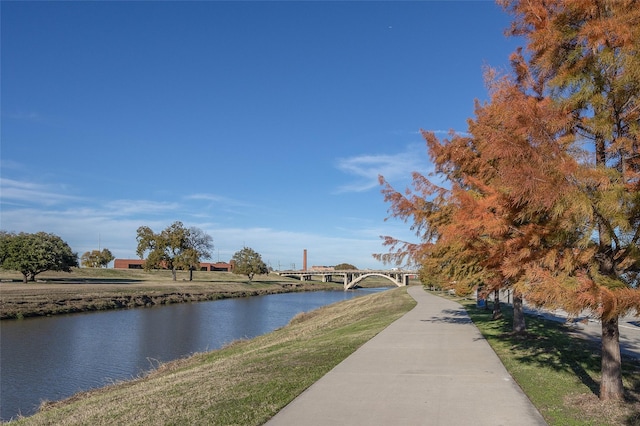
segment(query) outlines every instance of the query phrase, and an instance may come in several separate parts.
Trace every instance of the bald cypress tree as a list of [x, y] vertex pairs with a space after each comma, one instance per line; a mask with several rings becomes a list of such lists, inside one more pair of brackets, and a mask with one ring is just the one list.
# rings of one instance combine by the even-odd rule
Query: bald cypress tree
[[639, 274], [640, 270], [640, 76], [640, 8], [635, 2], [582, 0], [514, 1], [507, 0], [500, 2], [515, 18], [509, 33], [524, 37], [528, 45], [512, 54], [513, 74], [500, 78], [489, 72], [490, 103], [476, 106], [475, 118], [469, 121], [468, 136], [452, 135], [450, 140], [439, 141], [433, 134], [425, 133], [430, 155], [447, 185], [439, 187], [422, 175], [414, 174], [413, 189], [400, 193], [387, 184], [383, 190], [391, 215], [411, 222], [422, 242], [412, 245], [387, 236], [385, 242], [392, 251], [379, 257], [390, 261], [407, 256], [442, 273], [442, 278], [468, 285], [485, 284], [487, 289], [510, 288], [534, 303], [550, 307], [561, 307], [575, 314], [587, 309], [602, 321], [602, 379], [599, 393], [602, 400], [623, 399], [618, 321], [620, 316], [640, 308]]
[[[569, 199], [576, 210], [581, 209], [581, 222], [571, 230], [576, 243], [556, 257], [556, 263], [564, 265], [574, 279], [568, 306], [574, 310], [587, 308], [596, 313], [602, 322], [602, 379], [600, 393], [602, 399], [623, 399], [620, 359], [618, 317], [638, 307], [638, 273], [640, 269], [640, 106], [640, 6], [634, 1], [539, 1], [527, 2], [504, 0], [501, 4], [516, 17], [511, 29], [512, 34], [525, 37], [528, 42], [526, 50], [512, 56], [520, 79], [529, 79], [537, 85], [547, 87], [546, 93], [572, 120], [572, 129], [581, 148], [580, 168], [572, 176], [573, 190]], [[557, 275], [547, 274], [547, 280]]]

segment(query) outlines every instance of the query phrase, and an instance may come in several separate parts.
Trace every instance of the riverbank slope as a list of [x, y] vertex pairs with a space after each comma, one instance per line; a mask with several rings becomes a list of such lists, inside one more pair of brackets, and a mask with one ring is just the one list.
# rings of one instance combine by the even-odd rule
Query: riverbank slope
[[164, 424], [261, 425], [296, 396], [363, 344], [416, 305], [404, 287], [338, 303], [295, 317], [288, 326], [252, 340], [236, 342], [225, 348], [161, 365], [159, 369], [142, 378], [79, 394], [67, 400], [46, 405], [38, 414], [15, 421], [16, 425], [133, 424]]
[[71, 273], [47, 272], [37, 275], [38, 281], [23, 284], [19, 272], [0, 271], [0, 319], [9, 319], [103, 310], [149, 306], [177, 303], [215, 300], [234, 297], [241, 297], [297, 291], [342, 290], [342, 283], [323, 283], [319, 281], [302, 281], [276, 275], [260, 275], [249, 281], [247, 277], [227, 272], [194, 271], [193, 281], [188, 281], [188, 272], [178, 272], [178, 281], [172, 281], [170, 271], [117, 270], [112, 269], [74, 268]]

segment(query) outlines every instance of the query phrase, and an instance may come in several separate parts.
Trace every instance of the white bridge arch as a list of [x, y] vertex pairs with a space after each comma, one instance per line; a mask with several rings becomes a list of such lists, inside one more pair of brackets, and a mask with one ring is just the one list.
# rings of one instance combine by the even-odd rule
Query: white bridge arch
[[415, 272], [402, 271], [396, 270], [342, 270], [320, 271], [297, 271], [290, 270], [286, 271], [274, 271], [278, 275], [298, 278], [302, 281], [308, 281], [312, 279], [312, 276], [322, 276], [322, 282], [332, 282], [334, 276], [339, 276], [343, 278], [344, 290], [348, 290], [353, 288], [361, 281], [372, 276], [378, 276], [389, 280], [397, 286], [400, 287], [409, 285], [409, 277], [415, 275]]

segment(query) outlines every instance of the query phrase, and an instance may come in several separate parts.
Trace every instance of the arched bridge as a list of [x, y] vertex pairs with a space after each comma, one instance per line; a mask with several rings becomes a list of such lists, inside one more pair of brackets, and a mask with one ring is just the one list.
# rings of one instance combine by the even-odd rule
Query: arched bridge
[[348, 290], [354, 288], [361, 281], [368, 277], [377, 276], [385, 278], [389, 280], [399, 287], [409, 285], [409, 277], [415, 275], [415, 272], [392, 270], [342, 270], [320, 271], [304, 271], [289, 270], [285, 271], [273, 271], [278, 275], [298, 278], [302, 281], [310, 281], [313, 276], [320, 276], [323, 282], [333, 282], [334, 276], [342, 277], [344, 285], [344, 290]]

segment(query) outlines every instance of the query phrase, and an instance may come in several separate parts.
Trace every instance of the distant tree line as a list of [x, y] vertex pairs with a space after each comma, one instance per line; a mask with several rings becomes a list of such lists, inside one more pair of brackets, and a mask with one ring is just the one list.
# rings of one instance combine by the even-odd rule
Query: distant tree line
[[342, 263], [334, 266], [334, 270], [357, 270], [358, 268], [351, 264], [347, 263]]
[[[186, 228], [181, 221], [176, 221], [160, 232], [155, 232], [147, 226], [142, 226], [137, 229], [137, 255], [144, 260], [144, 269], [148, 271], [154, 269], [170, 269], [173, 281], [177, 279], [177, 270], [188, 270], [190, 282], [193, 278], [193, 271], [199, 268], [201, 261], [210, 258], [213, 247], [213, 238], [197, 227]], [[37, 274], [47, 271], [56, 271], [71, 272], [71, 267], [78, 267], [78, 255], [72, 251], [68, 244], [56, 235], [43, 232], [33, 233], [16, 233], [0, 231], [0, 269], [19, 271], [24, 275], [24, 282], [34, 281]], [[248, 247], [244, 247], [234, 254], [231, 261], [233, 265], [232, 272], [241, 275], [246, 275], [251, 282], [256, 275], [269, 274], [269, 268], [262, 259], [260, 254]], [[81, 266], [95, 268], [107, 267], [114, 257], [109, 249], [86, 251], [80, 258]], [[342, 263], [334, 269], [353, 270], [358, 269], [350, 264]]]

